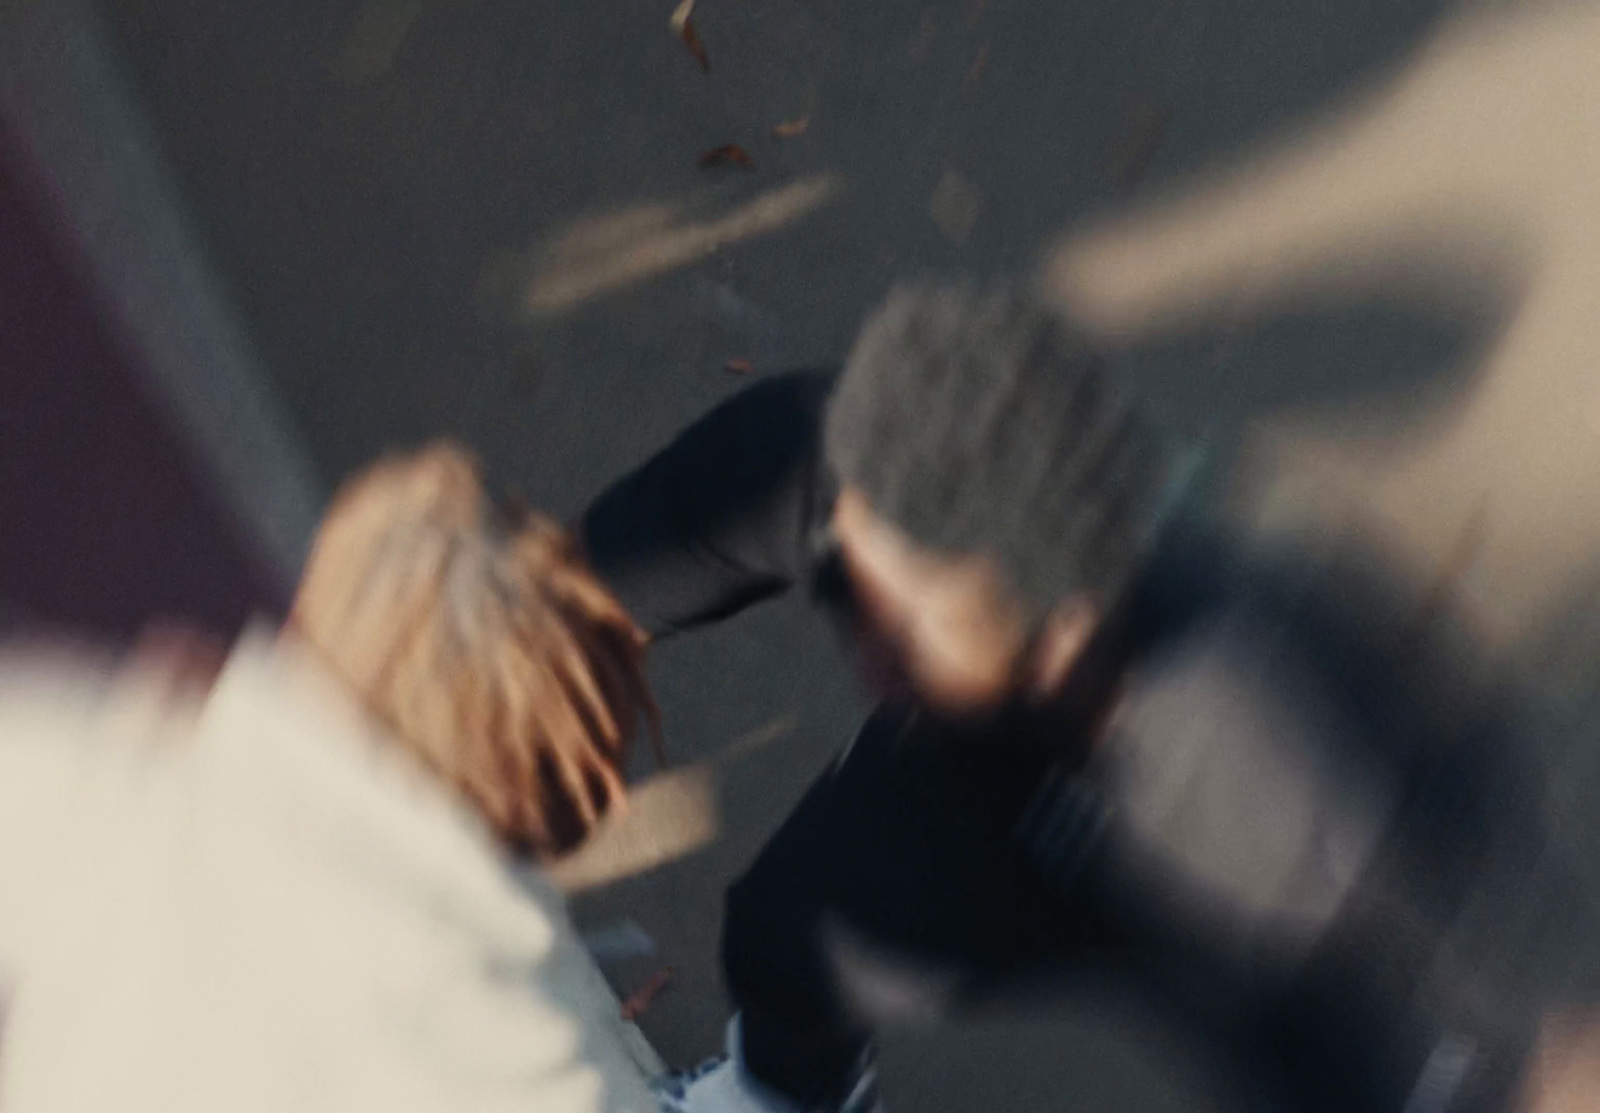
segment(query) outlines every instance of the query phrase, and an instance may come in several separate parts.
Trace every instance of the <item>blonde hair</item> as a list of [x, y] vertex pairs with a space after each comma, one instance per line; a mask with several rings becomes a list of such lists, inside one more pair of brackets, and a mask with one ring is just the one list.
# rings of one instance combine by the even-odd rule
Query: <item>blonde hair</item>
[[658, 714], [643, 673], [645, 636], [584, 563], [569, 532], [537, 513], [501, 514], [486, 498], [475, 461], [454, 445], [435, 445], [415, 454], [385, 459], [343, 486], [322, 522], [293, 606], [291, 622], [403, 744], [475, 806], [502, 840], [519, 852], [546, 859], [575, 847], [622, 794], [627, 745], [643, 717], [660, 752]]

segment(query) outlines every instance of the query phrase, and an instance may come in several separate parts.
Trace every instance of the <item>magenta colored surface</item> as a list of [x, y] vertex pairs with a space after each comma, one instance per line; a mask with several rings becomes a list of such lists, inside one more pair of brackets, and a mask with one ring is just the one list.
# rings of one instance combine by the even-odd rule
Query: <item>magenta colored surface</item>
[[51, 209], [29, 168], [0, 131], [0, 612], [120, 638], [130, 635], [151, 618], [187, 619], [219, 633], [233, 633], [254, 611], [280, 612], [283, 601], [163, 411], [147, 393], [137, 355], [109, 322], [93, 284], [62, 230], [46, 215]]

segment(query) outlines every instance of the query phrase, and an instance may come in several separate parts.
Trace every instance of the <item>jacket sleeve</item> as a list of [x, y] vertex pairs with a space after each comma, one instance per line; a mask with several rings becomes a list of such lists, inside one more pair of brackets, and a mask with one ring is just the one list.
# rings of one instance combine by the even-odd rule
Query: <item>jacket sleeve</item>
[[738, 393], [692, 424], [664, 449], [601, 494], [583, 515], [580, 528], [591, 563], [642, 627], [658, 637], [721, 618], [787, 589], [810, 574], [813, 538], [830, 513], [833, 493], [821, 459], [821, 416], [836, 373], [808, 371], [775, 376]]

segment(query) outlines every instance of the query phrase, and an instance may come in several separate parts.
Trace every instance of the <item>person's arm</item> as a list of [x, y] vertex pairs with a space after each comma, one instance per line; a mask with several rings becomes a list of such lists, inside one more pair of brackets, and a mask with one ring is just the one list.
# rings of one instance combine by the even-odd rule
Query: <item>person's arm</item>
[[797, 372], [766, 379], [717, 406], [644, 464], [605, 491], [585, 512], [580, 527], [590, 562], [642, 627], [655, 637], [724, 617], [791, 586], [809, 573], [812, 534], [829, 512], [833, 495], [821, 459], [821, 417], [836, 374], [832, 372]]

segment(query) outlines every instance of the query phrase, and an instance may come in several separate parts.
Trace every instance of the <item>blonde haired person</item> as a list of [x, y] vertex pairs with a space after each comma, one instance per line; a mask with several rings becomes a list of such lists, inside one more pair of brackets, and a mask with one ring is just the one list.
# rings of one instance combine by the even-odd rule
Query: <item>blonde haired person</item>
[[413, 457], [380, 462], [342, 492], [324, 521], [298, 592], [289, 623], [407, 749], [469, 800], [507, 846], [540, 859], [573, 849], [622, 793], [625, 746], [642, 718], [655, 736], [655, 709], [642, 673], [644, 635], [585, 565], [570, 534], [549, 518], [525, 510], [494, 507], [486, 500], [474, 463], [457, 449], [439, 446]]
[[573, 847], [620, 797], [628, 740], [655, 712], [642, 673], [643, 635], [587, 569], [566, 532], [537, 514], [499, 514], [485, 497], [473, 462], [451, 447], [382, 462], [341, 491], [320, 530], [286, 629], [247, 633], [216, 670], [196, 666], [194, 653], [139, 654], [124, 663], [77, 652], [8, 651], [0, 667], [0, 1106], [13, 1113], [79, 1110], [530, 1111], [545, 1113], [645, 1113], [656, 1108], [611, 1000], [573, 934], [558, 897], [534, 871], [512, 870], [506, 851], [545, 860]]

